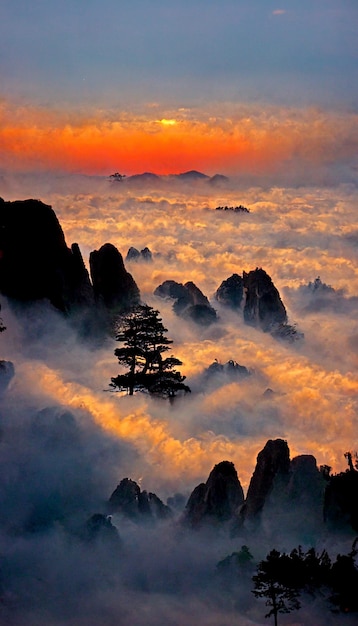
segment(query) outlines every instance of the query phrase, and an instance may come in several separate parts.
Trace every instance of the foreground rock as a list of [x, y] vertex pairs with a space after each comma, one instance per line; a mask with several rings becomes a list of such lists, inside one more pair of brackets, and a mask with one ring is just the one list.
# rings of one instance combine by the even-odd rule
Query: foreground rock
[[91, 316], [94, 320], [93, 325], [99, 321], [96, 310], [103, 308], [112, 314], [139, 303], [139, 290], [131, 275], [125, 270], [122, 257], [116, 248], [110, 244], [106, 244], [99, 250], [91, 253], [90, 265], [93, 284], [90, 279], [77, 243], [72, 244], [71, 249], [67, 246], [63, 231], [55, 214], [51, 207], [38, 200], [29, 200], [9, 202], [0, 199], [0, 292], [9, 298], [10, 304], [29, 304], [41, 301], [47, 301], [56, 309], [66, 314], [87, 316], [87, 324], [91, 326]]
[[140, 303], [140, 295], [139, 290], [131, 274], [127, 272], [124, 265], [122, 256], [115, 246], [109, 243], [105, 243], [101, 248], [90, 253], [90, 270], [94, 293], [96, 301], [102, 304], [113, 313], [120, 313], [129, 309]]
[[49, 300], [54, 307], [64, 312], [68, 312], [80, 305], [92, 306], [93, 302], [93, 295], [88, 273], [85, 268], [78, 246], [74, 244], [71, 249], [67, 247], [62, 229], [52, 208], [38, 200], [29, 200], [9, 202], [0, 199], [0, 292], [14, 301], [27, 302], [45, 299]]

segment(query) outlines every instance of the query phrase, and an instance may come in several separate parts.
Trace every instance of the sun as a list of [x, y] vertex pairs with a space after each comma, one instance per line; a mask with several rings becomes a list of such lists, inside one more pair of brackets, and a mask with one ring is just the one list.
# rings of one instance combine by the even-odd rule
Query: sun
[[173, 126], [177, 124], [177, 121], [174, 119], [168, 119], [164, 118], [160, 120], [159, 119], [159, 123], [163, 125], [164, 126]]

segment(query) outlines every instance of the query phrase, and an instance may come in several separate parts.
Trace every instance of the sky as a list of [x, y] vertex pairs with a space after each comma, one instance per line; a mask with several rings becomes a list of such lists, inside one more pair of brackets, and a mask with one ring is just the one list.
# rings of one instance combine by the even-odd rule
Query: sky
[[273, 1], [205, 0], [170, 2], [74, 0], [33, 1], [16, 0], [3, 2], [0, 11], [0, 168], [13, 171], [52, 170], [104, 175], [116, 171], [128, 174], [150, 171], [169, 174], [191, 169], [234, 175], [240, 171], [250, 175], [274, 174], [294, 161], [310, 169], [320, 163], [325, 169], [333, 160], [345, 165], [347, 181], [355, 175], [357, 139], [357, 43], [358, 6], [354, 0]]

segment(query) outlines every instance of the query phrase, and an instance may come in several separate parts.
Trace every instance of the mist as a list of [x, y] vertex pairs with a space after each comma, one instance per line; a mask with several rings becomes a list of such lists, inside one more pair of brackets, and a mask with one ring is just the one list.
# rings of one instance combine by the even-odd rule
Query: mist
[[[232, 537], [226, 528], [193, 532], [182, 528], [178, 510], [169, 521], [144, 526], [114, 515], [111, 520], [119, 539], [85, 540], [83, 532], [89, 518], [96, 513], [106, 514], [106, 501], [122, 478], [129, 477], [164, 501], [179, 492], [186, 500], [196, 484], [205, 481], [214, 464], [226, 459], [234, 463], [246, 494], [258, 453], [268, 439], [281, 438], [288, 441], [291, 457], [308, 453], [337, 472], [346, 469], [345, 451], [357, 449], [357, 400], [358, 290], [356, 209], [358, 193], [354, 184], [322, 186], [251, 186], [238, 179], [221, 186], [168, 184], [157, 187], [127, 185], [93, 177], [11, 177], [3, 175], [0, 194], [7, 200], [37, 197], [53, 207], [63, 229], [67, 245], [77, 241], [87, 266], [90, 252], [111, 241], [125, 257], [130, 246], [152, 250], [152, 262], [124, 261], [140, 289], [142, 300], [159, 311], [193, 393], [170, 404], [141, 393], [131, 397], [109, 391], [109, 380], [119, 372], [113, 337], [100, 342], [80, 338], [75, 328], [48, 305], [38, 305], [16, 314], [3, 296], [1, 315], [7, 330], [0, 337], [2, 359], [14, 362], [15, 374], [0, 399], [1, 439], [1, 532], [0, 623], [18, 626], [34, 623], [38, 626], [147, 625], [172, 624], [228, 626], [235, 622], [245, 626], [264, 623], [264, 608], [252, 597], [250, 576], [243, 572], [231, 586], [218, 573], [217, 562], [247, 543], [257, 563], [272, 548], [290, 550], [300, 542], [331, 550], [333, 555], [350, 549], [353, 534], [330, 538], [323, 530], [304, 538], [301, 524], [287, 518], [285, 532], [279, 519], [267, 518], [260, 534], [254, 532]], [[213, 297], [221, 282], [233, 274], [247, 272], [260, 266], [271, 276], [287, 309], [289, 321], [304, 335], [299, 341], [285, 342], [244, 323], [242, 316], [221, 306]], [[206, 295], [217, 312], [218, 322], [205, 328], [177, 317], [171, 302], [152, 295], [156, 287], [169, 278], [181, 282], [193, 281]], [[313, 600], [295, 614], [282, 617], [282, 624], [336, 624], [338, 618]], [[224, 374], [209, 380], [204, 371], [216, 360], [223, 364], [232, 359], [249, 369], [250, 375], [236, 380]], [[214, 210], [218, 206], [248, 206], [248, 214]]]

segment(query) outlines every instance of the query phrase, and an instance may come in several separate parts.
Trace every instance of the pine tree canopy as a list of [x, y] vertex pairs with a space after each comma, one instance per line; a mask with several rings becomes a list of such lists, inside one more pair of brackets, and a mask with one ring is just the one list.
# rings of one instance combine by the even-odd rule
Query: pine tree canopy
[[185, 376], [175, 369], [183, 363], [173, 355], [163, 358], [163, 354], [168, 351], [173, 342], [166, 337], [167, 330], [163, 324], [158, 311], [147, 305], [139, 305], [130, 312], [124, 315], [119, 319], [116, 334], [116, 340], [122, 344], [114, 353], [122, 367], [125, 371], [117, 376], [112, 378], [109, 386], [120, 391], [127, 391], [128, 395], [133, 395], [134, 391], [144, 391], [162, 397], [174, 398], [180, 392], [186, 393], [190, 392], [190, 388], [184, 384]]

